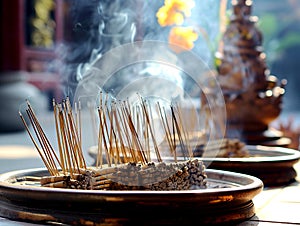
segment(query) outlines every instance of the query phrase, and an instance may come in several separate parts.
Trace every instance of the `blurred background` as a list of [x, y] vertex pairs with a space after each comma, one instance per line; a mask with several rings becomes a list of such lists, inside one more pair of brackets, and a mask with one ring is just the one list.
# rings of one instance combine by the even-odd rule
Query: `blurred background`
[[299, 92], [300, 76], [298, 68], [300, 61], [300, 2], [296, 0], [282, 0], [266, 1], [268, 0], [258, 1], [254, 0], [253, 9], [253, 14], [259, 17], [258, 27], [259, 27], [263, 34], [264, 39], [263, 43], [264, 49], [267, 55], [267, 63], [272, 73], [281, 79], [287, 78], [288, 82], [284, 99], [284, 111], [300, 111], [300, 92]]
[[[155, 1], [145, 6], [141, 1], [130, 0], [126, 1], [74, 0], [13, 0], [9, 1], [1, 1], [1, 27], [0, 98], [2, 105], [0, 112], [0, 132], [19, 131], [18, 122], [15, 117], [27, 97], [41, 109], [49, 110], [53, 96], [58, 100], [67, 95], [71, 96], [78, 81], [78, 66], [90, 60], [93, 54], [102, 53], [114, 45], [103, 45], [98, 29], [104, 24], [108, 28], [110, 18], [120, 30], [106, 32], [120, 32], [127, 30], [128, 37], [121, 40], [115, 45], [142, 39], [161, 39], [153, 35], [159, 33], [159, 27], [156, 23], [155, 12], [163, 4], [162, 0]], [[254, 0], [252, 15], [258, 16], [259, 20], [257, 25], [263, 34], [263, 45], [267, 58], [268, 66], [272, 73], [280, 79], [287, 79], [288, 81], [284, 98], [284, 111], [300, 111], [299, 93], [298, 88], [300, 81], [298, 70], [300, 56], [300, 2], [296, 0], [276, 0], [272, 1]], [[217, 14], [219, 6], [207, 0], [200, 4], [208, 6]], [[116, 12], [121, 12], [126, 15], [126, 24], [112, 16]], [[201, 25], [210, 24], [218, 24], [212, 17], [211, 21], [206, 21]], [[217, 36], [216, 32], [207, 32], [211, 39]], [[200, 14], [199, 24], [205, 20], [200, 9]], [[206, 30], [213, 31], [215, 27], [209, 26]], [[230, 1], [227, 1], [228, 9], [230, 11]], [[130, 25], [136, 26], [134, 32]]]
[[[19, 118], [18, 112], [23, 110], [26, 98], [30, 100], [39, 113], [47, 116], [52, 104], [53, 97], [58, 101], [67, 96], [73, 96], [77, 83], [80, 79], [80, 71], [87, 62], [111, 48], [117, 45], [143, 39], [160, 39], [153, 35], [160, 32], [156, 23], [155, 13], [164, 1], [158, 0], [144, 5], [144, 1], [100, 0], [6, 0], [1, 2], [1, 36], [0, 43], [1, 47], [0, 68], [0, 144], [5, 145], [22, 144], [30, 144], [29, 139], [24, 140], [24, 127]], [[299, 73], [300, 53], [300, 0], [253, 0], [253, 15], [258, 16], [259, 20], [257, 24], [263, 35], [263, 45], [267, 58], [267, 63], [271, 73], [281, 79], [287, 79], [286, 93], [284, 97], [283, 113], [288, 112], [299, 114], [300, 110], [299, 91], [300, 77]], [[213, 31], [218, 25], [215, 15], [219, 13], [219, 7], [214, 0], [204, 0], [201, 4], [213, 11], [211, 19], [200, 20], [204, 18], [200, 11], [198, 17], [203, 26], [207, 25], [206, 29], [210, 40], [216, 40], [218, 33]], [[115, 37], [108, 42], [102, 40], [116, 33], [121, 34], [120, 38]], [[11, 139], [10, 133], [17, 133], [15, 137]], [[196, 47], [195, 51], [205, 53]], [[231, 2], [227, 2], [229, 11]], [[50, 127], [50, 120], [46, 119]]]

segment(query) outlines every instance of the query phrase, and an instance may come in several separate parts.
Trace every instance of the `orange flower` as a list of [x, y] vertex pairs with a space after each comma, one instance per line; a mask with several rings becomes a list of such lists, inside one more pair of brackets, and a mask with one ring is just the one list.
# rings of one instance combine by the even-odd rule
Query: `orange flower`
[[[194, 46], [194, 42], [198, 39], [198, 35], [194, 30], [192, 27], [173, 27], [170, 32], [169, 37], [169, 43], [175, 45], [170, 47], [174, 50], [172, 51], [174, 51], [178, 53], [184, 50], [191, 50]], [[180, 47], [182, 48], [176, 48], [176, 46]]]
[[165, 0], [165, 5], [170, 5], [175, 9], [183, 13], [185, 17], [190, 17], [191, 15], [191, 11], [192, 9], [195, 5], [194, 0]]
[[174, 24], [179, 25], [180, 25], [183, 23], [184, 19], [183, 15], [179, 12], [178, 12], [171, 7], [164, 5], [166, 6], [161, 7], [158, 11], [156, 15], [158, 20], [158, 23], [162, 26], [169, 26]]
[[165, 4], [158, 11], [156, 15], [158, 22], [161, 26], [165, 26], [174, 25], [174, 24], [179, 25], [183, 24], [184, 20], [184, 17], [189, 17], [191, 14], [191, 10], [194, 6], [195, 5], [193, 0], [165, 0]]

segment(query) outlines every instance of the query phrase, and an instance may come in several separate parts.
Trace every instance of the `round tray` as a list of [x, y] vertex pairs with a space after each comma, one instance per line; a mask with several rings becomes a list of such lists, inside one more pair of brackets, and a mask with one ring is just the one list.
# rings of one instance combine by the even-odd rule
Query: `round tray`
[[263, 184], [261, 180], [252, 176], [230, 172], [217, 170], [207, 169], [208, 183], [208, 189], [177, 191], [113, 191], [91, 190], [79, 190], [52, 188], [41, 187], [37, 180], [32, 180], [32, 178], [48, 175], [47, 169], [29, 169], [26, 170], [10, 172], [0, 175], [0, 216], [15, 220], [32, 222], [37, 223], [60, 223], [82, 225], [105, 224], [105, 225], [128, 224], [150, 225], [171, 224], [191, 224], [197, 221], [198, 223], [213, 224], [243, 221], [251, 217], [255, 214], [252, 199], [263, 189]]
[[289, 183], [294, 181], [297, 174], [293, 166], [299, 161], [300, 157], [300, 152], [297, 150], [287, 148], [279, 147], [272, 147], [256, 145], [247, 145], [246, 147], [249, 151], [250, 157], [244, 158], [202, 158], [203, 162], [207, 165], [207, 168], [225, 170], [248, 174], [255, 176], [261, 179], [265, 186], [276, 186]]

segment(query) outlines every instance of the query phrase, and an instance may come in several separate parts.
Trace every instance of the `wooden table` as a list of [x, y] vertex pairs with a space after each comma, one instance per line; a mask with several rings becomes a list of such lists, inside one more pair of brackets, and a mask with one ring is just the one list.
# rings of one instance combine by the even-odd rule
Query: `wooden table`
[[298, 175], [295, 182], [291, 184], [284, 186], [276, 187], [264, 188], [263, 192], [256, 196], [253, 201], [255, 205], [256, 214], [253, 218], [246, 222], [239, 224], [242, 225], [275, 225], [281, 224], [292, 225], [300, 225], [300, 169], [300, 162], [294, 165]]

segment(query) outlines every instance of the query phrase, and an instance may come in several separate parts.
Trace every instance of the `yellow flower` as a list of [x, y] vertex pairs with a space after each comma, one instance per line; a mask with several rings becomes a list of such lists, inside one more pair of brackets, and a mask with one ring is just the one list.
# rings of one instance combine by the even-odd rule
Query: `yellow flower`
[[194, 0], [165, 0], [165, 5], [168, 6], [168, 5], [173, 7], [174, 9], [183, 13], [185, 17], [190, 17], [191, 15], [191, 11], [195, 4]]
[[195, 4], [193, 0], [165, 0], [165, 4], [158, 11], [156, 15], [158, 22], [161, 26], [166, 26], [175, 25], [173, 24], [179, 25], [183, 24], [185, 16], [186, 17], [192, 16], [191, 15], [191, 10], [194, 6]]
[[[184, 50], [191, 50], [194, 46], [194, 42], [198, 39], [198, 35], [194, 30], [192, 27], [173, 27], [170, 32], [169, 37], [169, 43], [174, 45], [171, 46], [172, 50], [178, 53]], [[178, 46], [182, 48], [176, 48], [176, 46]]]
[[158, 23], [162, 26], [169, 26], [174, 24], [179, 25], [180, 25], [183, 23], [184, 19], [183, 15], [172, 8], [168, 6], [162, 6], [158, 11], [156, 15], [158, 20]]

